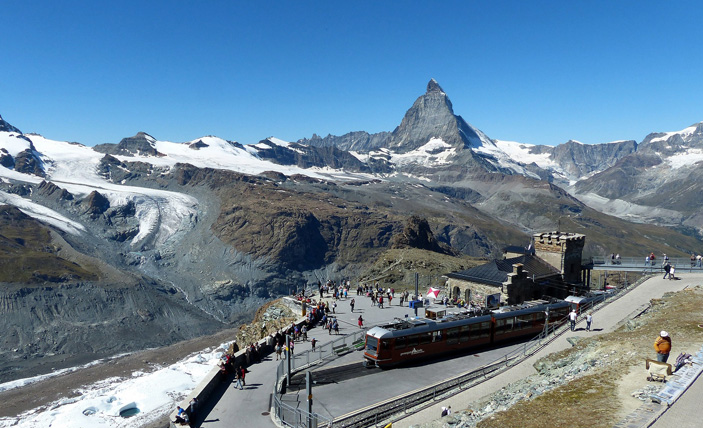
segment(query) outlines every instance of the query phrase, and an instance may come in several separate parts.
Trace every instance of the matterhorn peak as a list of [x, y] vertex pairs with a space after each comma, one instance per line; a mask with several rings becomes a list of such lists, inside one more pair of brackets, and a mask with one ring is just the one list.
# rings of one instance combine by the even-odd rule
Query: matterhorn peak
[[434, 78], [432, 78], [427, 85], [427, 88], [426, 93], [435, 92], [439, 92], [444, 93], [443, 89], [441, 87], [438, 83]]

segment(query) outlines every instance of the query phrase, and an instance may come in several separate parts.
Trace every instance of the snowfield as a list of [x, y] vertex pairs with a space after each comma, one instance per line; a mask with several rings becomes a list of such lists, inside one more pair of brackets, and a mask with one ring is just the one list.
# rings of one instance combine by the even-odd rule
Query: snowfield
[[[218, 363], [229, 343], [225, 343], [214, 349], [207, 349], [166, 367], [160, 367], [151, 373], [135, 372], [128, 379], [114, 378], [106, 379], [77, 390], [77, 396], [59, 400], [51, 404], [48, 409], [43, 407], [31, 410], [14, 418], [0, 418], [0, 428], [14, 427], [19, 428], [73, 427], [90, 428], [110, 428], [142, 426], [170, 413], [183, 398], [198, 385]], [[139, 413], [129, 418], [120, 417], [120, 409], [128, 407], [133, 403], [139, 409]], [[0, 391], [27, 384], [24, 379], [6, 384], [0, 384]], [[42, 377], [31, 379], [38, 382]]]

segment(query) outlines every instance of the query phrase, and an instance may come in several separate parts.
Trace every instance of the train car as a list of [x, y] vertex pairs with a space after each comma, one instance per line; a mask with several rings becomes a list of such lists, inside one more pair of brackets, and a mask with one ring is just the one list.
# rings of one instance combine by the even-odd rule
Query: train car
[[[468, 313], [456, 314], [433, 320], [424, 318], [398, 319], [391, 323], [371, 328], [367, 333], [364, 357], [364, 364], [383, 368], [424, 358], [481, 347], [538, 335], [544, 330], [545, 324], [564, 323], [568, 314], [572, 308], [573, 302], [561, 301], [550, 303], [542, 301], [528, 302], [518, 307], [505, 307], [492, 313], [478, 316]], [[578, 301], [581, 307], [591, 301]]]

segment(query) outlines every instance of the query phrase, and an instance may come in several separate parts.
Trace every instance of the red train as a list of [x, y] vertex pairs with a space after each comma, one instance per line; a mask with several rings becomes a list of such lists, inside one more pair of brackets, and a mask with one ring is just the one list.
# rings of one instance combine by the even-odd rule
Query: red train
[[484, 315], [475, 316], [467, 312], [448, 316], [435, 320], [423, 318], [397, 319], [392, 323], [371, 328], [367, 333], [363, 364], [384, 368], [415, 360], [452, 352], [460, 351], [538, 335], [543, 331], [548, 312], [550, 325], [565, 323], [572, 308], [578, 308], [605, 298], [604, 294], [585, 298], [575, 298], [549, 303], [545, 301], [531, 302], [515, 307], [505, 307], [500, 310]]

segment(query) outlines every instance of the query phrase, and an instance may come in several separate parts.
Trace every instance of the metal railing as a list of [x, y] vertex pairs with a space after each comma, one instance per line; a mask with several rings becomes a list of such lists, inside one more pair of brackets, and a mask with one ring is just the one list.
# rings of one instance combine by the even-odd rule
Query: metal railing
[[[327, 426], [332, 420], [316, 413], [310, 414], [307, 410], [296, 407], [301, 403], [296, 402], [296, 406], [287, 403], [282, 400], [282, 393], [287, 377], [287, 367], [288, 361], [283, 359], [277, 367], [276, 381], [273, 392], [273, 412], [278, 422], [285, 426], [297, 428], [305, 428], [316, 427], [320, 424]], [[291, 374], [329, 359], [333, 359], [341, 353], [354, 350], [359, 342], [364, 340], [367, 329], [363, 328], [316, 347], [314, 351], [310, 350], [297, 354], [293, 354], [291, 360]]]
[[[663, 259], [659, 258], [653, 260], [647, 261], [645, 257], [622, 257], [618, 259], [611, 259], [610, 256], [597, 256], [591, 258], [594, 268], [601, 270], [606, 270], [612, 268], [612, 270], [617, 270], [620, 268], [629, 268], [640, 269], [646, 273], [657, 273], [662, 272], [664, 263]], [[679, 271], [703, 271], [702, 263], [697, 260], [691, 261], [690, 258], [671, 258], [667, 261]]]

